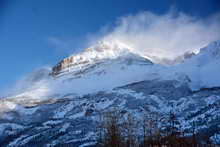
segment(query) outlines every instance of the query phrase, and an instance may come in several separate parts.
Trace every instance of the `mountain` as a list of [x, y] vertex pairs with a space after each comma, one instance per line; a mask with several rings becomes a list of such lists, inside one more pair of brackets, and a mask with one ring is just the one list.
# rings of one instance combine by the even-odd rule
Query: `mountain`
[[[124, 117], [131, 113], [140, 124], [145, 114], [155, 114], [159, 117], [169, 114], [170, 111], [174, 111], [182, 125], [182, 129], [191, 136], [192, 124], [196, 124], [195, 132], [201, 136], [206, 135], [215, 143], [219, 143], [220, 137], [220, 81], [218, 77], [220, 69], [219, 67], [220, 59], [220, 42], [215, 42], [201, 49], [199, 53], [190, 57], [185, 59], [182, 63], [171, 66], [166, 66], [154, 63], [150, 60], [136, 53], [135, 50], [120, 42], [110, 42], [102, 41], [80, 53], [64, 59], [51, 69], [38, 70], [30, 75], [21, 82], [25, 85], [13, 95], [0, 99], [0, 146], [62, 146], [66, 145], [73, 146], [95, 146], [97, 139], [97, 127], [100, 122], [100, 114], [117, 109]], [[139, 127], [137, 132], [141, 132], [141, 127]]]

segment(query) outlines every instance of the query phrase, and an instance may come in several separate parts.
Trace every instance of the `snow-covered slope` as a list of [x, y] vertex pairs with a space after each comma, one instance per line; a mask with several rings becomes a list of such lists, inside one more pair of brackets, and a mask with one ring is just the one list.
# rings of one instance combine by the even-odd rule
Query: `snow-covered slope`
[[1, 145], [6, 146], [30, 146], [33, 144], [38, 144], [38, 146], [78, 146], [88, 144], [94, 145], [96, 142], [97, 132], [96, 128], [99, 123], [100, 114], [110, 111], [116, 108], [124, 115], [131, 114], [134, 116], [136, 121], [140, 121], [140, 127], [144, 115], [157, 113], [158, 117], [168, 115], [171, 110], [175, 112], [182, 125], [182, 129], [184, 129], [186, 133], [190, 134], [192, 129], [192, 122], [196, 123], [196, 132], [203, 132], [210, 137], [217, 136], [220, 132], [219, 122], [220, 118], [219, 112], [220, 100], [220, 89], [210, 90], [204, 90], [196, 92], [192, 92], [186, 84], [181, 84], [177, 81], [161, 81], [153, 80], [151, 81], [144, 81], [130, 84], [110, 90], [82, 96], [78, 96], [68, 93], [60, 99], [55, 97], [49, 100], [42, 101], [38, 102], [34, 101], [28, 103], [24, 103], [20, 100], [16, 99], [7, 99], [0, 101], [1, 108], [6, 105], [11, 106], [11, 109], [6, 112], [1, 112], [1, 116], [0, 129], [1, 133], [0, 140]]
[[219, 77], [220, 73], [220, 41], [217, 41], [210, 43], [207, 47], [201, 48], [199, 53], [189, 59], [185, 60], [186, 61], [182, 64], [177, 65], [173, 70], [179, 72], [181, 72], [187, 75], [191, 81], [191, 87], [193, 90], [197, 90], [203, 88], [220, 87], [220, 81]]

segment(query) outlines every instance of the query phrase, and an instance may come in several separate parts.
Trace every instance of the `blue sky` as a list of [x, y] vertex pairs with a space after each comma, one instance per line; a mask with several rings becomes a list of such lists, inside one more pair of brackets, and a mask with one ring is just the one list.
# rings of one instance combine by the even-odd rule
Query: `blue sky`
[[93, 34], [99, 31], [103, 26], [107, 25], [112, 26], [118, 17], [125, 16], [129, 14], [134, 14], [143, 11], [150, 11], [157, 14], [162, 14], [167, 12], [172, 7], [187, 14], [199, 17], [206, 17], [220, 11], [220, 4], [219, 0], [62, 0], [0, 0], [0, 61], [1, 65], [0, 76], [0, 90], [7, 88], [20, 78], [25, 74], [39, 67], [47, 65], [54, 65], [61, 59], [71, 53], [78, 51], [79, 48], [83, 47], [82, 43], [88, 34]]

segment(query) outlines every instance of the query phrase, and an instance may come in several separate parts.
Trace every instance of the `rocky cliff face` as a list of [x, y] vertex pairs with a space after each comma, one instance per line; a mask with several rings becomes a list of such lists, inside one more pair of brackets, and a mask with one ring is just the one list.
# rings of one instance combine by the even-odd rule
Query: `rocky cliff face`
[[[73, 56], [66, 58], [61, 61], [55, 66], [52, 68], [52, 75], [54, 76], [58, 75], [61, 71], [69, 67], [75, 65], [73, 64], [74, 62], [74, 56]], [[80, 64], [79, 62], [78, 64]]]

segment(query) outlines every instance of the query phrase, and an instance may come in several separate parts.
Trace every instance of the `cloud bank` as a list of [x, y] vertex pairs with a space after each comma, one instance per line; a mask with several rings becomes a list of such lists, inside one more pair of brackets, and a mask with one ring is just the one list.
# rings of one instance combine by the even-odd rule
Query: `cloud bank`
[[[216, 40], [220, 40], [220, 13], [206, 18], [201, 18], [190, 16], [186, 14], [180, 12], [176, 12], [171, 10], [167, 13], [162, 15], [155, 14], [151, 12], [142, 12], [134, 15], [130, 15], [119, 18], [116, 22], [115, 27], [106, 33], [102, 33], [99, 37], [95, 36], [97, 40], [117, 40], [127, 44], [131, 46], [137, 52], [144, 56], [154, 56], [158, 58], [162, 58], [173, 59], [181, 55], [186, 52], [190, 52], [201, 48], [205, 46], [209, 43]], [[104, 28], [106, 31], [106, 25]], [[100, 31], [103, 32], [103, 29]]]

